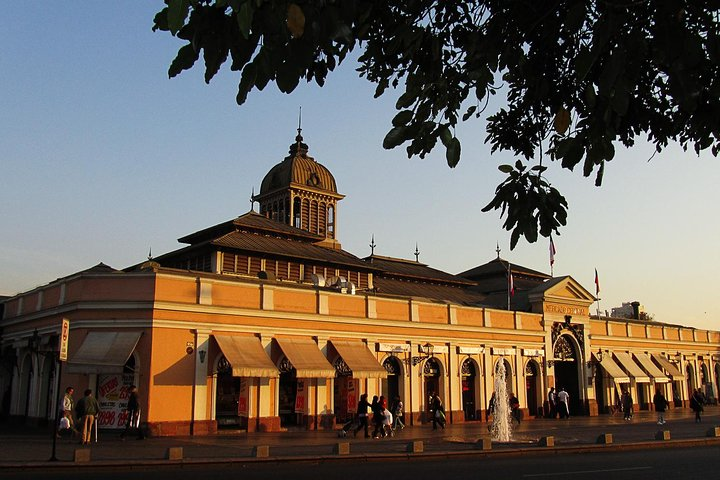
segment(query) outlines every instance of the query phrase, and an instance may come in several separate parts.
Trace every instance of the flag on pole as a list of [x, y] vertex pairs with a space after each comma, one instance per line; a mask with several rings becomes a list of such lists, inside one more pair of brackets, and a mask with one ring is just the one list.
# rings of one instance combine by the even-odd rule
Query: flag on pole
[[552, 267], [554, 264], [556, 251], [552, 237], [550, 237], [549, 251], [550, 259], [550, 266]]
[[514, 296], [515, 291], [514, 288], [514, 279], [512, 273], [510, 274], [509, 285], [509, 291], [511, 296]]
[[599, 293], [600, 289], [598, 271], [597, 273], [597, 269], [595, 269], [595, 277], [596, 293], [596, 297]]

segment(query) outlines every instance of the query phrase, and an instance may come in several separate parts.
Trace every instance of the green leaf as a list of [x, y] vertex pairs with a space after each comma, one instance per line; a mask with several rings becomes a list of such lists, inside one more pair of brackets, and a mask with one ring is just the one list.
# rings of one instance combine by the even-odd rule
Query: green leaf
[[459, 162], [461, 153], [461, 146], [459, 140], [454, 136], [446, 147], [446, 157], [449, 168], [455, 168]]
[[392, 124], [394, 127], [405, 126], [412, 120], [413, 116], [413, 112], [410, 110], [403, 110], [396, 115], [392, 120]]
[[508, 174], [512, 172], [514, 170], [512, 166], [511, 165], [503, 164], [498, 167], [498, 170], [502, 172], [503, 173]]
[[390, 130], [383, 140], [383, 148], [388, 149], [388, 150], [396, 147], [402, 144], [406, 140], [407, 136], [407, 127], [403, 126], [399, 126]]
[[254, 14], [254, 10], [252, 4], [250, 0], [243, 2], [240, 6], [236, 16], [237, 21], [240, 32], [245, 39], [249, 39], [250, 31]]
[[199, 55], [190, 43], [180, 48], [176, 57], [169, 68], [168, 74], [171, 79], [176, 76], [184, 70], [190, 69], [199, 57]]
[[449, 146], [453, 138], [453, 136], [448, 126], [443, 124], [438, 127], [438, 133], [442, 143], [446, 148]]
[[179, 30], [183, 27], [187, 18], [189, 11], [189, 0], [167, 0], [168, 10], [168, 27], [172, 35], [176, 35]]

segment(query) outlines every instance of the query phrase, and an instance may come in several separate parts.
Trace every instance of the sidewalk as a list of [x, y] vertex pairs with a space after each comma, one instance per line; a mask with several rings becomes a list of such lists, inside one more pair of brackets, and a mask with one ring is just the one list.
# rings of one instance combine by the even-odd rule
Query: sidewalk
[[[639, 412], [629, 423], [620, 416], [574, 417], [567, 420], [534, 419], [525, 421], [514, 429], [512, 443], [492, 443], [492, 450], [477, 450], [478, 441], [490, 438], [486, 423], [449, 424], [446, 429], [433, 431], [430, 425], [408, 426], [394, 437], [382, 439], [368, 439], [357, 437], [339, 438], [337, 431], [292, 431], [277, 433], [230, 433], [208, 436], [161, 437], [138, 440], [131, 436], [123, 442], [116, 431], [100, 431], [98, 442], [89, 447], [91, 459], [85, 463], [74, 463], [75, 449], [87, 449], [69, 438], [57, 439], [56, 462], [48, 462], [52, 452], [52, 439], [46, 430], [0, 424], [0, 469], [49, 468], [149, 465], [180, 463], [283, 461], [318, 459], [406, 457], [410, 455], [513, 454], [539, 452], [547, 452], [547, 447], [538, 447], [538, 440], [545, 436], [553, 436], [556, 449], [590, 450], [600, 448], [643, 448], [711, 444], [720, 445], [720, 438], [707, 437], [708, 430], [720, 424], [720, 407], [707, 407], [701, 423], [694, 423], [694, 414], [688, 409], [677, 409], [666, 414], [666, 425], [657, 425], [655, 413]], [[183, 460], [164, 460], [169, 447], [183, 447]], [[408, 444], [419, 440], [423, 441], [424, 453], [408, 454]], [[254, 458], [255, 446], [269, 446], [269, 458]], [[613, 445], [597, 445], [597, 437], [606, 433], [613, 434]], [[335, 451], [339, 442], [349, 442], [349, 455], [338, 456]], [[655, 440], [655, 434], [661, 430], [670, 431], [671, 441]]]

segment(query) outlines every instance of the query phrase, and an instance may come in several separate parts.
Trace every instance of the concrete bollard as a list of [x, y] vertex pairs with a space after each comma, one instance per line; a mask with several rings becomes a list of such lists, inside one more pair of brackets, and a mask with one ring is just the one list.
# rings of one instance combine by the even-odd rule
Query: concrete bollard
[[670, 440], [671, 438], [670, 431], [668, 430], [664, 430], [662, 431], [658, 431], [655, 436], [656, 441], [657, 440]]
[[334, 449], [334, 453], [338, 455], [349, 455], [350, 453], [350, 443], [348, 442], [340, 442], [335, 445]]
[[166, 460], [182, 460], [183, 458], [183, 447], [169, 447], [166, 451], [166, 457], [165, 455]]
[[718, 426], [710, 428], [707, 432], [707, 436], [710, 437], [720, 437], [720, 427], [716, 427]]
[[481, 438], [476, 442], [475, 447], [476, 449], [485, 450], [491, 450], [492, 448], [492, 442], [490, 438]]
[[265, 458], [269, 457], [269, 453], [270, 447], [266, 445], [261, 445], [263, 446], [255, 446], [253, 449], [253, 457], [260, 458]]
[[601, 434], [597, 439], [596, 443], [601, 444], [612, 444], [613, 442], [613, 435], [610, 433], [604, 433], [606, 434]]
[[417, 440], [409, 443], [407, 449], [408, 453], [423, 453], [424, 451], [424, 444], [422, 440]]
[[79, 449], [74, 449], [74, 463], [86, 463], [90, 462], [91, 456], [91, 450], [88, 448], [83, 448]]
[[554, 447], [554, 437], [552, 436], [545, 436], [540, 438], [538, 444], [543, 447]]

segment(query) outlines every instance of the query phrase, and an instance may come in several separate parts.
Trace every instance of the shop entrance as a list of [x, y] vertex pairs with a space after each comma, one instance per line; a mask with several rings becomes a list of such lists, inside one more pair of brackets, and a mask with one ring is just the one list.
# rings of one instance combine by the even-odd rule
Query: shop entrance
[[395, 356], [390, 356], [383, 361], [383, 366], [387, 373], [387, 377], [382, 380], [382, 388], [381, 390], [390, 404], [397, 398], [401, 398], [400, 383], [402, 376], [402, 369], [399, 361]]
[[569, 407], [571, 416], [576, 415], [584, 415], [585, 413], [582, 403], [584, 399], [580, 394], [579, 381], [580, 373], [579, 368], [581, 366], [577, 359], [582, 358], [573, 337], [566, 335], [562, 335], [558, 337], [553, 350], [554, 372], [556, 387], [558, 393], [563, 387], [569, 395], [570, 402]]
[[[279, 380], [279, 402], [278, 404], [281, 427], [296, 426], [301, 424], [302, 413], [302, 409], [297, 407], [297, 395], [299, 383], [297, 377], [296, 369], [290, 363], [285, 356], [279, 364], [278, 369], [280, 373]], [[298, 409], [301, 413], [296, 413]]]
[[535, 361], [531, 360], [527, 363], [525, 370], [526, 392], [527, 404], [529, 415], [542, 417], [542, 413], [540, 408], [538, 399], [541, 388], [540, 383], [541, 379], [539, 366]]
[[464, 416], [465, 420], [477, 420], [476, 399], [476, 390], [475, 386], [476, 380], [476, 370], [474, 361], [468, 358], [463, 363], [461, 367], [461, 377], [462, 397]]
[[232, 366], [223, 355], [218, 361], [216, 376], [216, 397], [215, 416], [218, 428], [236, 428], [240, 427], [240, 418], [238, 412], [238, 403], [240, 388], [240, 378], [232, 376]]
[[431, 420], [429, 412], [430, 402], [430, 395], [437, 392], [440, 397], [441, 401], [445, 402], [441, 388], [441, 384], [440, 380], [441, 376], [441, 370], [440, 365], [435, 358], [430, 358], [425, 362], [423, 370], [424, 390], [425, 401], [424, 414], [423, 418], [426, 423]]

